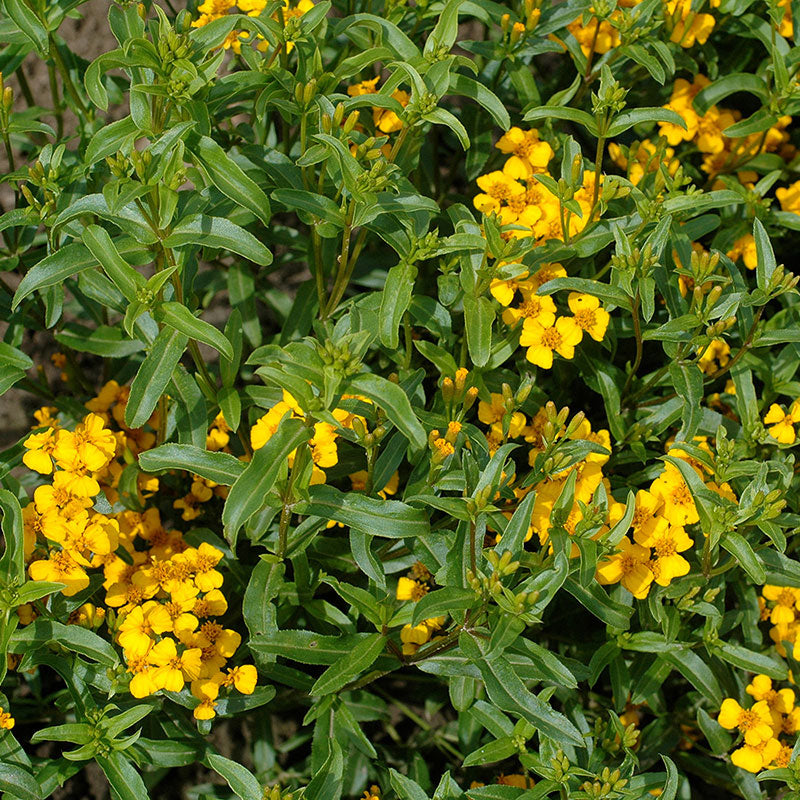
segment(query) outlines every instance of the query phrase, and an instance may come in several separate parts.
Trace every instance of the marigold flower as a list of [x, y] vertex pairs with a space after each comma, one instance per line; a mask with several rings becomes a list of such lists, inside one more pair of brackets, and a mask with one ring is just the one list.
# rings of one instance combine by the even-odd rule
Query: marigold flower
[[794, 426], [797, 422], [800, 422], [800, 400], [796, 400], [790, 407], [786, 414], [780, 405], [773, 403], [764, 417], [764, 424], [769, 426], [768, 429], [769, 434], [781, 444], [793, 444], [796, 439], [796, 432]]
[[734, 698], [726, 698], [722, 703], [717, 720], [722, 727], [728, 730], [738, 729], [744, 736], [745, 742], [752, 747], [756, 746], [771, 739], [773, 735], [772, 726], [772, 720], [768, 704], [764, 701], [758, 701], [749, 709], [742, 708]]
[[603, 341], [610, 319], [609, 313], [601, 307], [599, 299], [591, 295], [575, 292], [571, 292], [568, 297], [568, 306], [573, 313], [576, 325], [583, 331], [587, 333], [596, 341]]
[[535, 320], [525, 319], [519, 345], [527, 348], [526, 357], [528, 361], [544, 369], [551, 369], [553, 362], [553, 352], [557, 353], [566, 359], [573, 359], [575, 346], [580, 343], [582, 336], [582, 330], [577, 324], [574, 318], [560, 316], [552, 327], [545, 327]]
[[646, 548], [630, 541], [627, 537], [623, 537], [619, 544], [617, 552], [599, 563], [596, 574], [597, 581], [603, 585], [619, 583], [638, 599], [642, 599], [647, 596], [654, 576], [649, 567], [650, 551]]

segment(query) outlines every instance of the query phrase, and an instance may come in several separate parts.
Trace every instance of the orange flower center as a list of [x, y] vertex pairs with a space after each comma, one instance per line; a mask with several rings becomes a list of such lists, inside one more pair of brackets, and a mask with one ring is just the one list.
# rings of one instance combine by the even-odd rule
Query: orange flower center
[[574, 316], [576, 324], [584, 331], [589, 331], [597, 325], [596, 311], [586, 309], [577, 311]]
[[562, 343], [562, 337], [558, 330], [554, 327], [546, 328], [542, 336], [541, 345], [551, 350], [557, 349]]

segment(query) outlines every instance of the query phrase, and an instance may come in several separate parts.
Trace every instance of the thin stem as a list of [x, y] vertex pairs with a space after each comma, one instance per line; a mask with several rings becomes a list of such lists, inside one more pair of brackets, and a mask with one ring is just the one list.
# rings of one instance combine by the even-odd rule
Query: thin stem
[[643, 351], [643, 343], [641, 325], [641, 321], [639, 313], [641, 301], [638, 287], [636, 294], [632, 310], [632, 314], [636, 349], [636, 355], [630, 372], [628, 375], [622, 391], [622, 396], [626, 395], [637, 372], [641, 364]]
[[343, 295], [349, 280], [350, 246], [352, 231], [352, 226], [355, 210], [355, 199], [351, 197], [348, 207], [342, 241], [342, 248], [339, 258], [337, 275], [334, 282], [328, 302], [322, 311], [321, 320], [327, 319], [336, 308]]
[[49, 52], [49, 56], [53, 59], [61, 77], [65, 88], [82, 114], [87, 114], [87, 109], [73, 82], [68, 69], [59, 50], [52, 33], [49, 38], [50, 45]]

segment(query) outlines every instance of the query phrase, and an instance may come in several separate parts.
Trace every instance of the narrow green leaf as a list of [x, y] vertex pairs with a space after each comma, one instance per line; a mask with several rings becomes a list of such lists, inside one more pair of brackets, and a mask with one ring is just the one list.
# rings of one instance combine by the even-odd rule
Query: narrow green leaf
[[370, 537], [375, 536], [396, 539], [423, 536], [430, 531], [427, 514], [400, 501], [377, 499], [354, 493], [343, 493], [331, 486], [322, 484], [309, 487], [310, 502], [300, 505], [298, 512], [335, 521], [359, 531]]
[[198, 214], [180, 221], [164, 242], [165, 247], [179, 247], [191, 244], [211, 249], [226, 249], [260, 265], [266, 266], [272, 263], [272, 254], [262, 243], [246, 230], [226, 219]]
[[82, 237], [84, 243], [89, 251], [100, 264], [106, 273], [127, 300], [132, 303], [137, 301], [139, 292], [145, 288], [147, 282], [145, 278], [122, 258], [108, 232], [99, 226], [90, 224], [83, 232]]
[[209, 753], [206, 760], [210, 767], [225, 779], [232, 791], [242, 800], [262, 800], [264, 793], [264, 789], [254, 775], [242, 765], [236, 762], [215, 753]]
[[246, 469], [246, 465], [234, 456], [223, 452], [213, 452], [190, 445], [170, 443], [139, 453], [139, 466], [143, 471], [152, 473], [174, 469], [182, 469], [222, 485], [232, 485]]
[[309, 440], [312, 431], [299, 419], [284, 419], [280, 424], [277, 431], [262, 448], [256, 449], [251, 462], [233, 484], [223, 509], [222, 518], [226, 538], [234, 547], [239, 530], [250, 517], [262, 507], [268, 494], [281, 472], [286, 469], [288, 456], [301, 444]]
[[364, 395], [385, 411], [388, 418], [411, 443], [416, 450], [423, 450], [427, 445], [427, 439], [425, 431], [411, 406], [408, 396], [399, 385], [373, 373], [361, 373], [350, 378], [347, 382], [345, 391], [348, 393]]
[[149, 796], [147, 789], [140, 775], [123, 753], [119, 751], [113, 751], [107, 756], [96, 755], [95, 760], [107, 777], [113, 793], [117, 795], [120, 800], [148, 800]]
[[161, 303], [152, 310], [153, 317], [158, 321], [173, 328], [188, 337], [204, 343], [215, 349], [222, 355], [232, 361], [234, 356], [233, 347], [225, 335], [211, 324], [196, 317], [183, 305], [176, 302], [169, 301]]
[[464, 611], [473, 606], [478, 600], [474, 591], [451, 586], [447, 586], [429, 593], [415, 603], [411, 624], [416, 625], [424, 619], [451, 614], [456, 611]]
[[363, 639], [349, 652], [333, 664], [319, 677], [310, 690], [311, 696], [319, 696], [337, 692], [357, 676], [368, 669], [384, 649], [386, 639], [381, 633], [374, 633]]
[[219, 191], [241, 206], [249, 210], [266, 225], [269, 225], [271, 215], [269, 199], [261, 189], [226, 152], [220, 145], [208, 136], [200, 136], [190, 142], [190, 152], [201, 165]]
[[152, 415], [160, 398], [164, 393], [175, 369], [186, 348], [187, 336], [173, 329], [163, 328], [155, 340], [131, 385], [129, 398], [125, 411], [125, 424], [132, 428], [142, 427]]

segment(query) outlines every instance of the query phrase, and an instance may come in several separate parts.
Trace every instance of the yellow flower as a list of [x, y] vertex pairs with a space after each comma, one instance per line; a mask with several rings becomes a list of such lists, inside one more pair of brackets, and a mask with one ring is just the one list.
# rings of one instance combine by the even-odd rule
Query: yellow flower
[[723, 702], [717, 720], [720, 726], [728, 730], [738, 729], [744, 736], [745, 743], [753, 747], [769, 740], [773, 737], [772, 720], [769, 707], [765, 701], [758, 701], [749, 709], [742, 708], [734, 698], [726, 698]]
[[634, 533], [634, 538], [637, 543], [645, 547], [653, 548], [655, 560], [650, 564], [657, 583], [662, 586], [668, 586], [673, 579], [688, 574], [690, 567], [689, 562], [679, 554], [691, 548], [693, 541], [688, 536], [683, 528], [678, 526], [658, 528], [647, 535], [640, 530]]
[[768, 429], [769, 434], [781, 444], [793, 444], [796, 438], [796, 434], [794, 424], [800, 421], [800, 400], [796, 400], [790, 407], [788, 413], [785, 413], [780, 405], [773, 402], [764, 418], [764, 424], [770, 426]]
[[54, 457], [59, 464], [73, 465], [77, 462], [93, 473], [102, 469], [109, 463], [116, 453], [117, 442], [113, 432], [105, 428], [103, 418], [96, 414], [90, 412], [76, 428], [74, 432], [59, 430], [56, 435], [56, 442], [53, 453]]
[[476, 195], [473, 201], [475, 208], [485, 214], [489, 215], [500, 211], [502, 202], [514, 197], [524, 195], [525, 189], [518, 181], [510, 177], [502, 171], [498, 170], [478, 177], [477, 184], [483, 193]]
[[776, 715], [780, 728], [780, 715], [789, 714], [794, 710], [795, 695], [794, 691], [788, 688], [779, 690], [775, 690], [772, 685], [772, 680], [767, 676], [762, 674], [754, 677], [752, 681], [746, 688], [746, 692], [756, 700], [766, 702], [772, 714], [774, 722]]
[[[403, 126], [403, 122], [396, 112], [389, 109], [375, 107], [373, 110], [373, 121], [375, 126], [378, 131], [384, 134], [389, 134], [401, 130]], [[391, 97], [398, 102], [404, 109], [410, 101], [410, 95], [404, 90], [397, 89], [392, 93]]]
[[160, 689], [178, 692], [183, 688], [186, 680], [194, 680], [199, 677], [201, 666], [201, 652], [199, 648], [187, 648], [179, 655], [177, 651], [176, 643], [174, 639], [168, 637], [162, 639], [152, 647], [148, 654], [148, 661], [156, 667], [153, 676], [154, 683]]
[[359, 83], [349, 86], [347, 90], [348, 95], [352, 97], [361, 96], [367, 94], [373, 94], [377, 93], [377, 84], [380, 79], [380, 75], [370, 80], [365, 80]]
[[751, 745], [746, 743], [731, 754], [731, 760], [734, 765], [753, 773], [757, 773], [766, 768], [775, 760], [781, 749], [780, 742], [774, 738], [770, 738], [755, 745]]
[[200, 720], [206, 720], [213, 719], [216, 715], [216, 702], [219, 692], [219, 684], [213, 680], [194, 680], [191, 685], [191, 689], [192, 695], [200, 701], [193, 711], [194, 718]]
[[224, 595], [217, 589], [213, 589], [202, 598], [197, 598], [192, 609], [192, 613], [199, 618], [203, 618], [220, 616], [227, 611], [228, 605]]
[[752, 270], [756, 269], [757, 263], [757, 256], [754, 237], [749, 233], [738, 238], [733, 244], [727, 254], [728, 257], [735, 261], [741, 257], [746, 268]]
[[575, 322], [580, 329], [588, 334], [596, 341], [601, 341], [604, 337], [611, 317], [606, 310], [600, 306], [599, 299], [591, 295], [571, 291], [568, 298], [568, 305], [574, 316]]
[[551, 369], [553, 362], [553, 355], [554, 351], [566, 359], [573, 359], [575, 346], [580, 343], [582, 336], [582, 331], [573, 318], [560, 316], [552, 327], [544, 327], [538, 321], [526, 319], [523, 324], [523, 328], [520, 340], [520, 345], [527, 348], [526, 357], [528, 361], [544, 369]]
[[651, 483], [650, 492], [663, 502], [664, 507], [661, 513], [672, 526], [682, 526], [695, 523], [700, 519], [690, 491], [678, 469], [671, 464], [667, 464], [665, 471]]
[[37, 424], [33, 426], [34, 428], [39, 427], [49, 427], [54, 429], [60, 427], [60, 422], [57, 418], [58, 409], [56, 407], [44, 406], [35, 411], [33, 415]]
[[137, 606], [125, 614], [118, 628], [119, 632], [118, 640], [120, 645], [125, 651], [133, 656], [145, 656], [150, 650], [155, 642], [152, 636], [154, 632], [150, 617], [150, 611], [158, 606], [151, 600], [144, 606]]
[[9, 730], [13, 729], [15, 724], [15, 720], [10, 714], [10, 713], [0, 709], [0, 729]]
[[89, 577], [81, 566], [65, 551], [52, 551], [47, 559], [35, 561], [29, 566], [28, 571], [30, 578], [35, 581], [61, 582], [66, 587], [61, 591], [66, 596], [72, 596], [86, 588], [89, 584]]
[[518, 179], [529, 179], [533, 174], [545, 172], [548, 164], [554, 155], [552, 147], [547, 143], [539, 139], [538, 131], [534, 130], [524, 131], [518, 127], [514, 126], [507, 131], [498, 141], [495, 146], [505, 154], [511, 154], [506, 164], [508, 169], [506, 173]]
[[631, 542], [627, 537], [623, 537], [619, 544], [617, 552], [599, 563], [596, 574], [597, 581], [603, 585], [619, 583], [638, 599], [644, 599], [648, 594], [653, 578], [653, 574], [649, 567], [649, 561], [650, 551], [646, 548]]
[[685, 48], [691, 47], [697, 42], [704, 45], [715, 25], [715, 19], [711, 14], [699, 13], [691, 9], [692, 4], [691, 0], [667, 0], [665, 10], [667, 25], [671, 30], [670, 40], [674, 43], [678, 44]]
[[765, 585], [762, 590], [762, 594], [765, 599], [775, 603], [769, 615], [770, 622], [774, 625], [784, 625], [792, 622], [796, 619], [795, 609], [800, 609], [800, 590], [793, 587], [787, 587], [772, 585]]
[[26, 451], [23, 456], [23, 463], [30, 469], [44, 475], [51, 474], [53, 470], [52, 456], [55, 445], [54, 429], [31, 435], [23, 442]]
[[423, 597], [427, 592], [427, 587], [423, 584], [415, 580], [405, 577], [399, 577], [396, 593], [396, 599], [403, 601], [417, 601]]
[[779, 202], [783, 211], [800, 214], [800, 179], [787, 187], [781, 187], [776, 190], [775, 195]]
[[257, 681], [257, 671], [255, 666], [251, 665], [244, 665], [228, 669], [228, 674], [222, 681], [222, 686], [228, 686], [233, 685], [240, 693], [248, 695], [252, 694], [255, 688]]
[[554, 325], [556, 318], [556, 307], [551, 297], [546, 295], [540, 296], [533, 291], [522, 288], [523, 301], [517, 307], [505, 309], [502, 315], [503, 322], [512, 327], [518, 324], [520, 320], [532, 320], [537, 322], [543, 327], [548, 328]]

